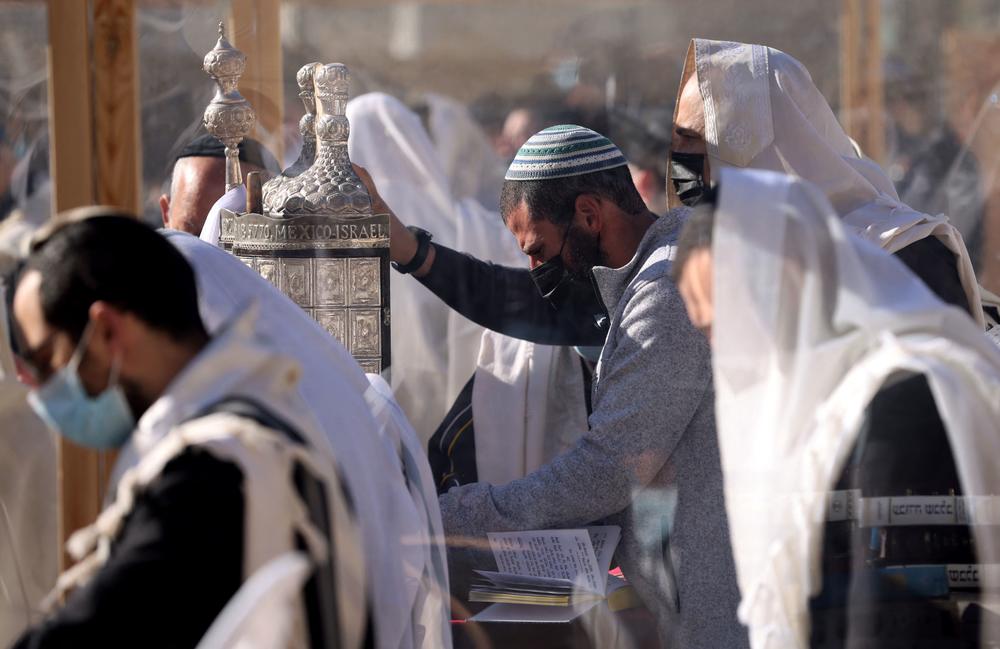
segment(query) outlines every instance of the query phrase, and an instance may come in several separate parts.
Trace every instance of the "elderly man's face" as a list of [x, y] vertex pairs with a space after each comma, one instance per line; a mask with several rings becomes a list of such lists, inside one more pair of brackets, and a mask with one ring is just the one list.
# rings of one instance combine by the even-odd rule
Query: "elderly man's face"
[[678, 288], [684, 302], [689, 318], [694, 326], [707, 336], [710, 341], [714, 314], [713, 290], [712, 255], [711, 250], [705, 246], [692, 251], [686, 260], [678, 284]]

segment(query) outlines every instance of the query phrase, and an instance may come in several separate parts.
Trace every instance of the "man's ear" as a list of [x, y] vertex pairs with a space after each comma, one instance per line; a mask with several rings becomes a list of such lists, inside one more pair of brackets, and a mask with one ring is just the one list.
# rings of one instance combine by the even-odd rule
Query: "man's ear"
[[170, 199], [167, 194], [161, 194], [159, 200], [159, 204], [161, 211], [163, 226], [166, 229], [169, 225], [169, 213]]
[[591, 194], [581, 194], [576, 198], [575, 205], [576, 214], [580, 216], [578, 223], [593, 233], [598, 233], [602, 228], [603, 223], [602, 218], [602, 201], [597, 195]]
[[94, 331], [91, 338], [92, 349], [100, 349], [109, 357], [124, 353], [127, 334], [126, 321], [127, 317], [125, 313], [116, 307], [102, 300], [93, 303], [89, 310], [89, 315]]

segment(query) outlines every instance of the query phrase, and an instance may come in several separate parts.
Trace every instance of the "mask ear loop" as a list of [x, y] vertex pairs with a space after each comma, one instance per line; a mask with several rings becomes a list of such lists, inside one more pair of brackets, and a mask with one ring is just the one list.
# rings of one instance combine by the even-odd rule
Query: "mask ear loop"
[[571, 220], [564, 231], [563, 241], [562, 242], [559, 250], [552, 260], [562, 257], [562, 253], [564, 249], [568, 239], [568, 233], [571, 228], [574, 222]]
[[110, 389], [118, 385], [118, 382], [120, 377], [121, 359], [121, 355], [119, 354], [113, 358], [109, 376], [107, 389]]
[[85, 354], [93, 328], [93, 320], [87, 322], [76, 348], [67, 366], [76, 374]]

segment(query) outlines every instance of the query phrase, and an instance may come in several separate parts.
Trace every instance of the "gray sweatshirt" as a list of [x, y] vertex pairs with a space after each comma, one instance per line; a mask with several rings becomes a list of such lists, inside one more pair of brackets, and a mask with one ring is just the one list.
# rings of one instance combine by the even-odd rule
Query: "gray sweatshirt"
[[[621, 269], [594, 268], [594, 275], [612, 320], [595, 379], [590, 429], [573, 447], [530, 475], [502, 486], [477, 483], [454, 488], [439, 499], [446, 533], [450, 536], [481, 537], [485, 532], [576, 527], [600, 521], [622, 526], [622, 539], [616, 555], [625, 575], [657, 619], [666, 647], [690, 649], [737, 649], [749, 646], [746, 630], [735, 618], [739, 598], [724, 506], [721, 467], [714, 421], [714, 398], [708, 342], [690, 323], [676, 286], [669, 277], [670, 262], [685, 212], [676, 210], [657, 220], [644, 236], [633, 259]], [[456, 586], [468, 580], [468, 554], [449, 551]]]

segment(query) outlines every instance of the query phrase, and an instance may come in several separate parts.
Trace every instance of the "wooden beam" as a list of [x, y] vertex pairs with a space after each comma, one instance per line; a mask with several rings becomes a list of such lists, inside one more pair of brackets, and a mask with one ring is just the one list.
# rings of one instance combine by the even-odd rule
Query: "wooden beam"
[[855, 136], [856, 111], [858, 107], [857, 92], [858, 64], [861, 24], [860, 0], [842, 0], [841, 5], [840, 34], [840, 121], [846, 132], [853, 137]]
[[882, 67], [881, 28], [881, 0], [842, 0], [840, 43], [840, 120], [845, 130], [861, 147], [865, 155], [880, 163], [884, 162], [885, 144], [884, 88]]
[[253, 137], [261, 141], [275, 154], [279, 162], [283, 165], [283, 119], [284, 111], [280, 0], [231, 0], [231, 18], [227, 31], [234, 46], [243, 51], [247, 58], [247, 67], [239, 83], [240, 90], [254, 108], [257, 118]]
[[94, 142], [96, 151], [97, 173], [96, 198], [98, 203], [116, 206], [136, 214], [141, 212], [141, 194], [138, 73], [134, 0], [93, 0], [93, 27]]
[[[92, 120], [91, 103], [90, 52], [88, 34], [88, 3], [77, 0], [48, 0], [48, 47], [50, 158], [53, 183], [53, 211], [57, 212], [94, 203], [95, 174], [94, 154], [91, 136]], [[74, 531], [94, 521], [99, 513], [101, 500], [101, 483], [98, 453], [83, 449], [60, 437], [59, 450], [59, 537], [62, 543]], [[69, 565], [69, 558], [60, 552], [61, 568]]]
[[[94, 131], [93, 136], [96, 164], [96, 203], [118, 207], [138, 216], [142, 211], [141, 153], [138, 76], [138, 59], [134, 0], [93, 0], [92, 72], [93, 76]], [[106, 494], [117, 452], [105, 452], [98, 456], [99, 494]]]
[[866, 34], [865, 55], [863, 60], [867, 63], [865, 67], [866, 130], [865, 153], [872, 159], [880, 163], [885, 163], [885, 113], [882, 46], [881, 45], [881, 0], [866, 0]]

